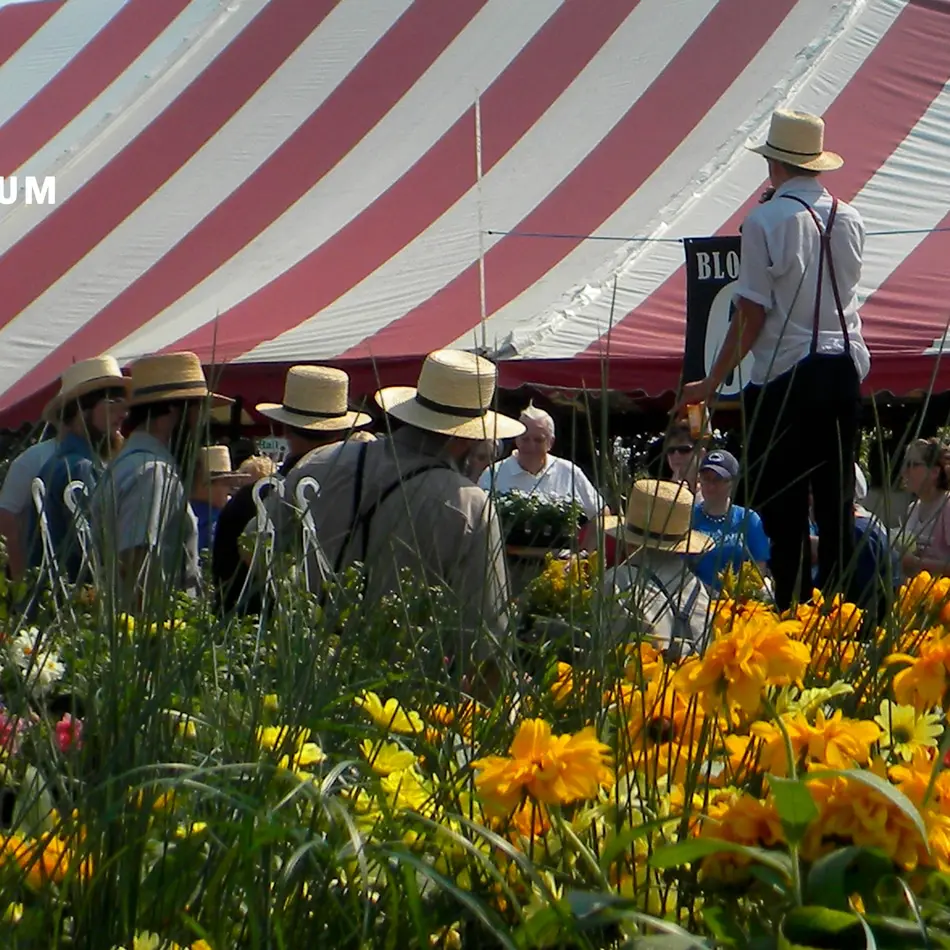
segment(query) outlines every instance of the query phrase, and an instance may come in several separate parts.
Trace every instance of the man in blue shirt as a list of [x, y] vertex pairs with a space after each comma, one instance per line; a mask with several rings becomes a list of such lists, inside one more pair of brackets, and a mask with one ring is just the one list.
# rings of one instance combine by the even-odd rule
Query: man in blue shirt
[[728, 451], [716, 450], [707, 454], [700, 467], [699, 476], [702, 500], [695, 504], [693, 516], [693, 528], [712, 539], [715, 545], [692, 563], [697, 576], [714, 590], [721, 588], [721, 574], [730, 566], [736, 573], [744, 562], [754, 562], [764, 574], [770, 554], [770, 544], [758, 513], [732, 503], [732, 493], [739, 474], [739, 463]]
[[[106, 356], [83, 361], [70, 366], [61, 377], [60, 390], [44, 410], [44, 421], [58, 425], [61, 435], [54, 452], [41, 469], [39, 475], [45, 486], [44, 510], [52, 547], [59, 569], [68, 581], [77, 582], [82, 565], [82, 553], [72, 514], [65, 501], [65, 491], [70, 482], [79, 481], [85, 485], [88, 499], [94, 489], [105, 462], [121, 440], [119, 430], [125, 417], [124, 405], [129, 384], [114, 358]], [[36, 512], [32, 509], [30, 566], [38, 567], [42, 560], [42, 542], [39, 535]]]

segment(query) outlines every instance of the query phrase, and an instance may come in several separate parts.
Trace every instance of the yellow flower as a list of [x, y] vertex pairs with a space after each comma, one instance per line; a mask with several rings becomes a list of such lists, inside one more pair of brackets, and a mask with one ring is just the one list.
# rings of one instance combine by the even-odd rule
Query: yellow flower
[[195, 821], [186, 825], [182, 823], [175, 829], [175, 838], [183, 839], [200, 834], [206, 830], [208, 826], [206, 822], [199, 821]]
[[263, 705], [264, 709], [270, 712], [277, 712], [279, 708], [279, 703], [278, 694], [266, 694], [263, 698]]
[[573, 669], [570, 664], [558, 661], [557, 666], [556, 676], [550, 688], [556, 706], [559, 707], [564, 704], [572, 692], [574, 687], [573, 676]]
[[[0, 864], [11, 860], [25, 873], [27, 885], [35, 890], [41, 890], [48, 882], [59, 883], [65, 880], [74, 865], [74, 855], [67, 841], [56, 836], [47, 834], [37, 838], [26, 838], [15, 835], [4, 837], [0, 842]], [[81, 879], [88, 879], [92, 873], [92, 859], [86, 858], [80, 862], [78, 870]]]
[[379, 726], [388, 731], [403, 734], [423, 733], [424, 727], [421, 717], [416, 712], [404, 710], [395, 698], [390, 698], [384, 704], [375, 692], [367, 692], [355, 698], [355, 703]]
[[717, 713], [724, 701], [728, 708], [738, 707], [750, 715], [760, 707], [762, 690], [767, 686], [781, 686], [800, 681], [809, 662], [810, 652], [806, 645], [793, 639], [790, 634], [800, 632], [800, 624], [794, 621], [778, 623], [773, 616], [755, 612], [752, 616], [734, 618], [730, 629], [726, 632], [719, 632], [702, 658], [689, 660], [680, 669], [674, 682], [675, 687], [689, 697], [698, 694], [707, 713]]
[[[881, 848], [899, 865], [906, 870], [912, 870], [926, 860], [926, 845], [913, 821], [899, 808], [870, 786], [844, 778], [809, 780], [808, 786], [819, 809], [819, 818], [807, 832], [803, 843], [802, 854], [810, 862], [849, 841], [859, 847]], [[868, 769], [886, 779], [886, 770], [881, 760], [875, 760]]]
[[[880, 730], [874, 723], [858, 720], [844, 719], [840, 709], [828, 719], [820, 709], [812, 726], [801, 712], [781, 717], [791, 742], [797, 764], [804, 759], [806, 764], [825, 766], [835, 769], [847, 769], [867, 763], [870, 758], [872, 744], [880, 737]], [[750, 732], [765, 743], [762, 752], [761, 765], [768, 771], [781, 776], [787, 774], [787, 756], [783, 737], [778, 725], [768, 722], [752, 724]]]
[[409, 769], [393, 773], [381, 779], [382, 788], [389, 798], [391, 806], [394, 810], [410, 810], [421, 812], [431, 811], [431, 792], [426, 788], [420, 775], [413, 770]]
[[412, 767], [416, 760], [414, 753], [403, 749], [395, 742], [375, 743], [365, 739], [361, 744], [361, 751], [374, 771], [384, 776], [403, 771]]
[[925, 748], [935, 748], [938, 744], [938, 739], [943, 731], [939, 716], [932, 714], [918, 714], [912, 705], [899, 705], [886, 699], [881, 702], [879, 715], [873, 718], [880, 726], [883, 733], [881, 747], [890, 750], [906, 762], [910, 762], [918, 750]]
[[887, 663], [909, 661], [911, 665], [896, 674], [893, 684], [894, 696], [898, 703], [903, 705], [910, 704], [920, 712], [942, 704], [947, 684], [947, 672], [950, 667], [950, 638], [947, 639], [920, 643], [918, 658], [897, 654], [889, 657]]
[[574, 801], [595, 798], [600, 787], [612, 785], [613, 778], [605, 760], [610, 749], [597, 739], [591, 726], [574, 735], [553, 736], [550, 725], [542, 719], [524, 720], [509, 749], [510, 757], [491, 756], [472, 762], [472, 767], [481, 772], [476, 779], [476, 786], [480, 795], [489, 802], [510, 812], [527, 794], [536, 801], [551, 804], [566, 804]]
[[24, 912], [24, 908], [22, 903], [11, 903], [6, 908], [2, 916], [3, 922], [18, 925], [22, 919]]

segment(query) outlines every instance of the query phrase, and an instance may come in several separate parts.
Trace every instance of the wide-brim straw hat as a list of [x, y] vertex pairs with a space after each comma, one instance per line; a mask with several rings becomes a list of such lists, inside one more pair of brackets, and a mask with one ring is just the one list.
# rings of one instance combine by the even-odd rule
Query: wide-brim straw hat
[[233, 399], [210, 392], [199, 357], [190, 351], [142, 357], [131, 365], [131, 384], [129, 406], [145, 405], [184, 400], [209, 400], [212, 406], [232, 405]]
[[769, 134], [765, 144], [749, 147], [751, 151], [796, 167], [812, 171], [833, 171], [843, 166], [844, 160], [839, 154], [824, 149], [824, 122], [820, 117], [806, 113], [783, 110], [776, 110], [772, 116]]
[[198, 462], [200, 475], [202, 478], [217, 482], [224, 481], [235, 484], [246, 484], [253, 478], [249, 473], [241, 472], [234, 470], [228, 446], [224, 445], [205, 446], [200, 449]]
[[124, 389], [127, 395], [131, 382], [129, 377], [124, 376], [116, 360], [110, 356], [104, 356], [78, 362], [67, 368], [61, 376], [59, 391], [43, 410], [42, 419], [47, 422], [55, 421], [67, 404], [92, 392], [114, 389]]
[[396, 419], [420, 429], [441, 434], [476, 440], [513, 438], [522, 434], [526, 427], [520, 422], [490, 409], [496, 390], [497, 370], [493, 362], [469, 352], [453, 350], [440, 350], [428, 354], [421, 370], [417, 387], [388, 387], [377, 392], [375, 398], [378, 405]]
[[642, 479], [634, 483], [626, 508], [625, 517], [609, 516], [603, 520], [603, 529], [611, 536], [642, 548], [652, 548], [679, 554], [700, 554], [708, 550], [715, 543], [706, 534], [690, 529], [695, 497], [685, 484], [666, 480]]
[[311, 431], [343, 431], [368, 424], [372, 421], [370, 415], [350, 410], [348, 403], [349, 377], [344, 371], [331, 367], [307, 365], [291, 366], [286, 378], [283, 403], [263, 403], [256, 406], [257, 411], [268, 418], [293, 428]]

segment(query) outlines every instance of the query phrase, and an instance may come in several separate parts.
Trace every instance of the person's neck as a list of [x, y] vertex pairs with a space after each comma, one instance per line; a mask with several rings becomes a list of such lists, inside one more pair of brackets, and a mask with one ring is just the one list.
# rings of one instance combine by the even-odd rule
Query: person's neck
[[936, 485], [928, 485], [922, 487], [918, 495], [920, 502], [924, 504], [928, 504], [933, 502], [946, 493]]
[[547, 455], [541, 456], [540, 459], [534, 462], [528, 462], [518, 451], [516, 458], [520, 467], [531, 475], [539, 475], [546, 467], [548, 459]]
[[704, 496], [702, 503], [703, 511], [708, 515], [714, 517], [720, 517], [724, 515], [728, 512], [732, 500], [728, 498], [722, 501], [716, 500], [712, 500]]

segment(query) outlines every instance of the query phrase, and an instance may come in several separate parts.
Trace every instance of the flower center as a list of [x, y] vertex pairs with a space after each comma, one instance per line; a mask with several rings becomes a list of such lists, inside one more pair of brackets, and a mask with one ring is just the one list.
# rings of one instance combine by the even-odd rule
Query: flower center
[[662, 744], [672, 742], [675, 737], [674, 725], [672, 721], [669, 717], [660, 716], [652, 719], [646, 727], [646, 733], [651, 742], [658, 744]]
[[891, 734], [893, 743], [898, 744], [904, 744], [909, 742], [913, 737], [912, 732], [903, 726], [892, 728]]

